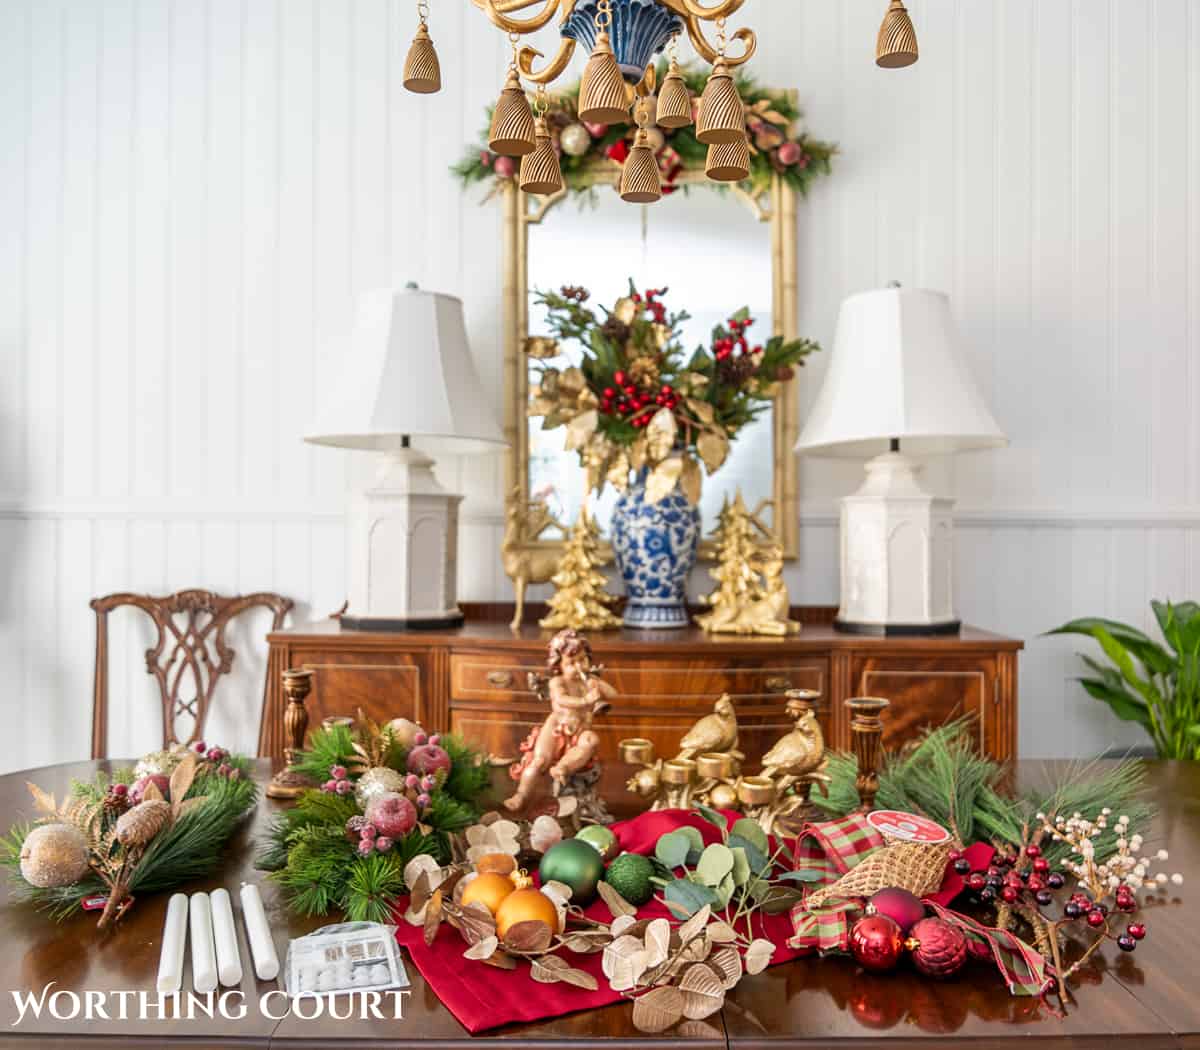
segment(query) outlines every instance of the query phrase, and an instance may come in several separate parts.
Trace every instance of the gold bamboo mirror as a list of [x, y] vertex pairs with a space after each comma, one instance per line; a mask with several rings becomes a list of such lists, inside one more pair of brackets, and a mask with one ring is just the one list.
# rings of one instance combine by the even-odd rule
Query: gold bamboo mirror
[[[708, 346], [712, 327], [745, 306], [755, 318], [754, 339], [796, 338], [796, 206], [794, 190], [777, 176], [761, 194], [752, 195], [738, 186], [719, 189], [700, 173], [682, 172], [676, 192], [647, 207], [624, 203], [615, 190], [621, 173], [615, 164], [595, 164], [591, 190], [584, 198], [564, 191], [546, 198], [524, 195], [511, 184], [502, 191], [505, 234], [505, 425], [508, 442], [505, 552], [540, 554], [553, 560], [584, 501], [587, 483], [576, 453], [565, 448], [565, 428], [542, 429], [543, 419], [526, 414], [535, 365], [524, 351], [528, 337], [546, 334], [536, 292], [569, 285], [587, 288], [591, 304], [610, 305], [627, 292], [630, 278], [638, 288], [667, 288], [665, 303], [692, 316], [683, 325], [685, 346]], [[704, 481], [700, 506], [703, 535], [710, 533], [723, 501], [739, 491], [764, 530], [764, 542], [780, 543], [787, 558], [795, 558], [797, 542], [797, 485], [794, 446], [798, 423], [794, 380], [782, 383], [769, 409], [739, 434], [724, 465]], [[605, 537], [616, 493], [609, 486], [588, 499], [588, 509]]]

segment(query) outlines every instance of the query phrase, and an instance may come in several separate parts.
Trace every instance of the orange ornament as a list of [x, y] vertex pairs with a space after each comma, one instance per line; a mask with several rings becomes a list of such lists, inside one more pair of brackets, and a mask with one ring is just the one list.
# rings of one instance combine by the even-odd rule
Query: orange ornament
[[538, 920], [546, 923], [552, 931], [558, 932], [558, 913], [554, 902], [539, 890], [534, 888], [519, 889], [505, 897], [495, 914], [497, 933], [500, 938], [504, 937], [512, 926], [520, 922]]
[[473, 903], [482, 903], [493, 916], [497, 916], [502, 903], [516, 890], [513, 882], [505, 876], [494, 872], [477, 875], [464, 889], [460, 904], [465, 907]]

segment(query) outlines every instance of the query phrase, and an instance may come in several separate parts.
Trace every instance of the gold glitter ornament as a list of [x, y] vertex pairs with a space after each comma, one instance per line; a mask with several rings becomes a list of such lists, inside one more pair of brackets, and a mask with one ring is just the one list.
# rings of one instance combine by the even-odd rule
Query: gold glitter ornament
[[377, 796], [386, 793], [404, 793], [405, 785], [404, 775], [389, 767], [379, 766], [368, 769], [358, 780], [355, 787], [355, 797], [359, 805], [365, 809], [366, 805]]
[[163, 750], [146, 754], [136, 765], [134, 771], [134, 781], [150, 775], [162, 775], [169, 776], [182, 760], [186, 752], [182, 751]]
[[38, 826], [29, 833], [20, 849], [20, 872], [25, 881], [36, 888], [53, 888], [69, 886], [79, 881], [89, 870], [87, 840], [80, 830], [68, 824], [55, 823]]

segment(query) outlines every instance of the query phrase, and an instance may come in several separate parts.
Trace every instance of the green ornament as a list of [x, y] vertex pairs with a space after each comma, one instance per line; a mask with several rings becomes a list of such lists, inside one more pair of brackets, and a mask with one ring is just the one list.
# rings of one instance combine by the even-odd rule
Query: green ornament
[[654, 888], [650, 880], [654, 873], [654, 866], [648, 858], [638, 854], [624, 853], [613, 860], [605, 875], [605, 880], [627, 901], [637, 908], [649, 902], [653, 896]]
[[539, 867], [539, 877], [543, 885], [549, 881], [559, 881], [572, 889], [571, 903], [586, 906], [595, 898], [597, 885], [604, 873], [602, 858], [594, 846], [578, 838], [562, 840], [546, 851]]
[[617, 846], [617, 840], [615, 834], [606, 826], [597, 824], [585, 826], [574, 837], [591, 845], [606, 859], [612, 855]]

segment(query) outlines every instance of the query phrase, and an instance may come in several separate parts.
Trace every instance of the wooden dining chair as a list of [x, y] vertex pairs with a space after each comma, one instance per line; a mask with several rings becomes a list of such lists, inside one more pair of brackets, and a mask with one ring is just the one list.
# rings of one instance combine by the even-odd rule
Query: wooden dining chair
[[[272, 630], [279, 630], [294, 602], [277, 594], [265, 592], [227, 598], [206, 590], [190, 589], [160, 597], [120, 592], [91, 600], [90, 605], [96, 614], [96, 647], [92, 739], [92, 758], [107, 758], [108, 688], [108, 614], [122, 606], [135, 606], [150, 616], [157, 630], [155, 644], [145, 652], [146, 669], [158, 682], [162, 706], [164, 750], [176, 744], [187, 745], [201, 738], [214, 691], [221, 676], [229, 672], [236, 654], [224, 638], [227, 627], [239, 614], [257, 607], [269, 608], [273, 612]], [[178, 718], [189, 715], [193, 725], [186, 739], [180, 740], [175, 729]]]

